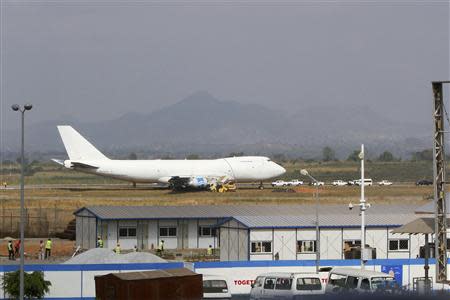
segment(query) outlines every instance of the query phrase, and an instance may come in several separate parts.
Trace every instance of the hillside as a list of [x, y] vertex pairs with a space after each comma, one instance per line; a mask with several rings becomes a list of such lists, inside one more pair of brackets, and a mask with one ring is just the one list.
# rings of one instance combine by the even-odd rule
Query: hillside
[[[126, 113], [117, 119], [93, 123], [84, 123], [73, 120], [69, 121], [60, 119], [34, 124], [26, 129], [28, 151], [51, 152], [64, 152], [63, 147], [56, 129], [56, 125], [63, 124], [72, 125], [95, 145], [107, 154], [127, 153], [137, 151], [157, 156], [166, 153], [177, 155], [196, 153], [207, 155], [221, 155], [233, 152], [240, 152], [271, 155], [277, 153], [284, 153], [291, 156], [319, 157], [321, 147], [331, 146], [340, 157], [344, 157], [361, 143], [365, 143], [369, 152], [375, 155], [385, 150], [390, 150], [396, 154], [405, 156], [414, 151], [422, 150], [429, 145], [429, 128], [420, 124], [405, 124], [389, 120], [374, 112], [369, 107], [344, 107], [334, 106], [306, 108], [298, 112], [287, 113], [255, 104], [243, 104], [232, 101], [221, 101], [206, 92], [197, 92], [174, 104], [148, 114]], [[19, 141], [15, 132], [7, 132], [5, 142], [7, 149], [17, 149]]]

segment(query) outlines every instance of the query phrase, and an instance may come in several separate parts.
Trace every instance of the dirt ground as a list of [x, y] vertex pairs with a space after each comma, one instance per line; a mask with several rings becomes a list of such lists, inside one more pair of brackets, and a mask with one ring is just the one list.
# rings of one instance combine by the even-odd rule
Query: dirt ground
[[[316, 188], [308, 186], [293, 188], [268, 188], [261, 190], [250, 186], [238, 188], [235, 192], [221, 193], [214, 193], [207, 191], [179, 193], [174, 193], [166, 189], [158, 189], [146, 187], [132, 188], [122, 185], [88, 186], [73, 185], [68, 187], [40, 186], [29, 186], [25, 192], [25, 202], [27, 213], [27, 226], [26, 231], [29, 237], [53, 236], [57, 232], [62, 232], [74, 217], [73, 212], [82, 207], [92, 205], [138, 206], [147, 205], [188, 205], [271, 204], [315, 204], [314, 194]], [[388, 187], [373, 186], [366, 188], [366, 199], [373, 204], [400, 204], [422, 205], [432, 198], [432, 186], [416, 186], [412, 184], [396, 184]], [[0, 236], [17, 236], [19, 220], [19, 189], [0, 189]], [[326, 186], [318, 188], [321, 204], [341, 204], [346, 205], [350, 202], [357, 203], [360, 197], [360, 188], [348, 186], [341, 187]]]
[[[64, 258], [69, 257], [73, 254], [74, 250], [75, 242], [73, 241], [52, 238], [52, 257], [48, 260], [49, 262], [60, 261]], [[38, 262], [39, 245], [40, 239], [25, 239], [25, 247], [24, 249], [25, 253], [25, 257], [27, 261], [34, 261]], [[0, 260], [2, 264], [8, 261], [8, 253], [7, 248], [8, 238], [5, 238], [0, 241]], [[47, 238], [43, 238], [44, 244]], [[16, 258], [17, 262], [19, 259], [17, 256]], [[13, 239], [14, 244], [15, 239]]]

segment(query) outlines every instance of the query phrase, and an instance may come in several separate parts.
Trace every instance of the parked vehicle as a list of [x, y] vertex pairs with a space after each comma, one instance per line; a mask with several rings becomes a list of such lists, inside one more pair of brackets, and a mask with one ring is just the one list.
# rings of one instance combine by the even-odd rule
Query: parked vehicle
[[263, 299], [296, 299], [307, 296], [318, 295], [324, 294], [325, 290], [318, 273], [297, 273], [281, 272], [279, 273], [268, 273], [259, 275], [253, 284], [250, 294], [250, 299], [256, 300]]
[[[373, 183], [372, 179], [368, 178], [366, 179], [364, 179], [364, 186], [372, 186], [373, 184]], [[355, 185], [361, 186], [361, 179], [358, 179], [354, 181], [355, 183]]]
[[348, 183], [344, 181], [340, 180], [336, 180], [332, 182], [332, 185], [335, 186], [344, 186], [348, 185]]
[[355, 185], [355, 181], [357, 180], [351, 180], [347, 182], [347, 184], [352, 186]]
[[333, 268], [328, 275], [328, 282], [326, 288], [326, 293], [353, 293], [357, 292], [362, 293], [385, 292], [390, 292], [397, 288], [399, 288], [393, 276], [385, 273], [358, 269], [354, 268]]
[[304, 184], [304, 182], [297, 179], [293, 179], [293, 180], [287, 182], [288, 185], [291, 186], [299, 186]]
[[324, 182], [320, 181], [316, 181], [318, 182], [312, 182], [311, 185], [316, 186], [324, 186]]
[[232, 295], [229, 289], [229, 286], [225, 277], [217, 275], [203, 275], [203, 299], [231, 299]]
[[288, 185], [288, 183], [286, 181], [282, 180], [277, 180], [271, 183], [272, 187], [283, 187]]
[[417, 186], [424, 185], [432, 185], [433, 183], [432, 181], [423, 179], [424, 180], [418, 180], [416, 183]]
[[379, 184], [377, 185], [382, 186], [389, 186], [393, 184], [393, 183], [387, 180], [383, 180], [377, 183]]

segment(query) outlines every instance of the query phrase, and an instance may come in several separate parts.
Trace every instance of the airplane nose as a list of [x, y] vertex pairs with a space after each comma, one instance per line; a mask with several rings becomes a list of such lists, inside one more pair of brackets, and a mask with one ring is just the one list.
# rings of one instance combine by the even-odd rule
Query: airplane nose
[[277, 164], [276, 167], [277, 165], [277, 175], [275, 176], [279, 176], [284, 174], [285, 172], [286, 174], [286, 169], [283, 167]]

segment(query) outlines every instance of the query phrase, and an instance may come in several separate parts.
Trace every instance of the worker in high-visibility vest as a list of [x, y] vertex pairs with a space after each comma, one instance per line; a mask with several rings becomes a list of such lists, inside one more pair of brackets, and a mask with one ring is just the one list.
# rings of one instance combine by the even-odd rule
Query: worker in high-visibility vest
[[120, 242], [119, 244], [118, 242], [114, 250], [114, 251], [116, 254], [120, 254], [121, 252]]
[[14, 260], [15, 258], [13, 245], [12, 240], [9, 240], [8, 245], [7, 243], [8, 255], [9, 260]]
[[97, 241], [97, 248], [103, 248], [103, 241], [100, 236], [98, 236]]
[[52, 242], [50, 238], [48, 238], [48, 239], [45, 246], [45, 259], [46, 259], [50, 258], [51, 254], [52, 246]]
[[207, 249], [207, 256], [212, 256], [213, 254], [213, 249], [211, 245], [209, 245], [209, 247]]

